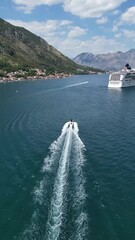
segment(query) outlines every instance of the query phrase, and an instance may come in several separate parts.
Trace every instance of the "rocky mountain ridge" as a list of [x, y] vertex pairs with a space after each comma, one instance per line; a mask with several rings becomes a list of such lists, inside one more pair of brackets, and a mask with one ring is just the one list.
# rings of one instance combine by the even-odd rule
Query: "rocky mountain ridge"
[[77, 56], [73, 59], [76, 63], [81, 64], [85, 66], [89, 66], [101, 69], [107, 71], [118, 70], [122, 69], [125, 65], [127, 63], [129, 63], [134, 69], [135, 67], [135, 49], [130, 49], [129, 51], [122, 53], [124, 52], [119, 51], [115, 53], [101, 54], [94, 55], [94, 54], [86, 52], [87, 53], [82, 53]]

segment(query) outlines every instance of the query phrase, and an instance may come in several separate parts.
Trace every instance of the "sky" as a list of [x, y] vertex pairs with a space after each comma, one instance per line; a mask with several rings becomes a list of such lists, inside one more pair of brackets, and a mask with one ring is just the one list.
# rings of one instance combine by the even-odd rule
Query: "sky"
[[14, 25], [23, 27], [41, 37], [47, 41], [51, 45], [60, 51], [65, 55], [72, 59], [81, 53], [86, 52], [96, 54], [111, 53], [119, 51], [125, 52], [135, 47], [135, 0], [0, 0], [0, 17]]

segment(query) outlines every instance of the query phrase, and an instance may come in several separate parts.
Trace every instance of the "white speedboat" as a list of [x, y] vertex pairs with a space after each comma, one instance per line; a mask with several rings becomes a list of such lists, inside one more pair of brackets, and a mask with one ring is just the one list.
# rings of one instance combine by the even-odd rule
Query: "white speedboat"
[[128, 87], [135, 86], [135, 69], [131, 69], [130, 65], [128, 64], [126, 64], [124, 69], [120, 70], [121, 71], [111, 73], [109, 77], [108, 89], [109, 88], [119, 88]]

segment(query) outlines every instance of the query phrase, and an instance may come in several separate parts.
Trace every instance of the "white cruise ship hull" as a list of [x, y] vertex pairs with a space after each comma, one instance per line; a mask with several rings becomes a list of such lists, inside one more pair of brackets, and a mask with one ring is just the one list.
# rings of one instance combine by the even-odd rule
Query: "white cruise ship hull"
[[117, 81], [109, 81], [108, 86], [108, 88], [119, 88], [130, 87], [135, 86], [135, 80], [127, 81], [123, 80], [125, 81], [119, 81], [121, 80]]
[[109, 79], [108, 88], [119, 88], [130, 87], [135, 86], [135, 70], [133, 69], [123, 69], [123, 70], [116, 72], [112, 72], [114, 73], [110, 74]]

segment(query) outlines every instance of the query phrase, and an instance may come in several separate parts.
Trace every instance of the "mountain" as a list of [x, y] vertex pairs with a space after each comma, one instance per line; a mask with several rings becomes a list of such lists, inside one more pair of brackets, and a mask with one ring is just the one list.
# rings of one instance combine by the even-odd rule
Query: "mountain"
[[95, 54], [89, 53], [82, 53], [74, 58], [73, 60], [77, 63], [80, 64], [87, 66], [91, 66], [92, 67], [101, 69], [106, 71], [113, 70], [118, 70], [122, 69], [125, 65], [127, 63], [129, 63], [134, 69], [135, 67], [135, 49], [132, 49], [124, 53], [119, 51], [115, 53], [101, 54], [93, 55]]
[[72, 73], [77, 73], [78, 69], [80, 69], [85, 72], [92, 70], [94, 71], [94, 69], [78, 65], [73, 61], [64, 55], [59, 51], [52, 46], [48, 44], [45, 40], [38, 36], [37, 36], [24, 28], [20, 27], [13, 26], [13, 25], [0, 18], [0, 70], [4, 70], [8, 72], [13, 71], [20, 69], [25, 70], [31, 68], [36, 68], [45, 69], [49, 73], [57, 71], [57, 72]]

